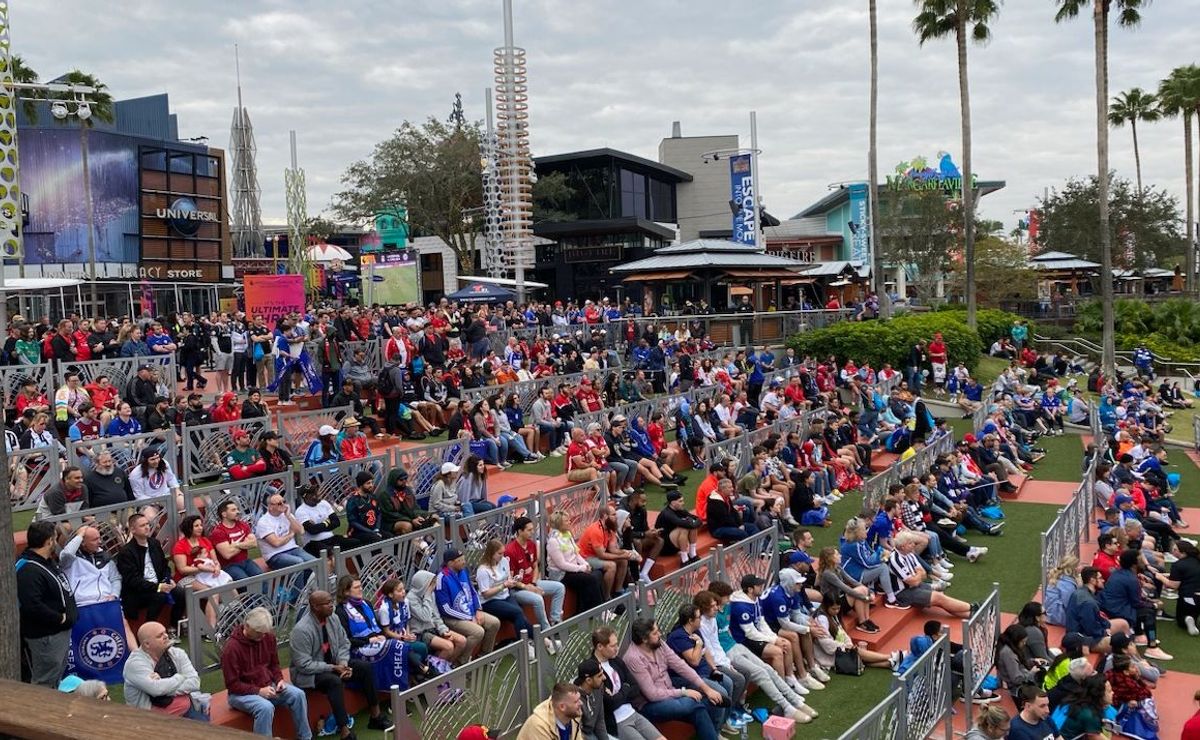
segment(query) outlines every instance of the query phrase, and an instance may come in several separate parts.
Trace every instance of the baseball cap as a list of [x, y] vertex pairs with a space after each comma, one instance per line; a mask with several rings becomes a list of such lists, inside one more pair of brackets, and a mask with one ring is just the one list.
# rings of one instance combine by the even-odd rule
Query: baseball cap
[[460, 467], [452, 462], [444, 462], [440, 469], [440, 474], [445, 475], [456, 473], [460, 471]]
[[318, 430], [318, 436], [337, 435], [337, 430], [333, 426], [329, 425], [321, 425]]
[[666, 495], [666, 499], [668, 502], [673, 501], [680, 500], [683, 498], [683, 494], [677, 490], [671, 490]]
[[463, 556], [461, 552], [456, 548], [450, 547], [445, 550], [443, 555], [442, 562], [444, 565]]
[[139, 371], [144, 370], [150, 370], [154, 368], [151, 364], [143, 363], [138, 368]]
[[1133, 499], [1129, 496], [1124, 494], [1120, 494], [1115, 497], [1114, 502], [1115, 506], [1132, 503]]
[[1086, 644], [1085, 638], [1079, 633], [1071, 632], [1064, 635], [1062, 642], [1062, 649], [1066, 652], [1077, 650]]
[[409, 475], [408, 471], [402, 468], [398, 468], [393, 471], [398, 479], [408, 479]]
[[740, 584], [742, 591], [758, 586], [765, 585], [766, 581], [755, 574], [747, 574], [741, 578]]
[[81, 677], [72, 674], [62, 678], [58, 685], [58, 691], [65, 693], [73, 693], [84, 681]]
[[971, 433], [969, 433], [963, 436], [963, 441], [970, 443], [974, 443], [978, 440], [975, 435]]
[[813, 561], [811, 557], [805, 552], [801, 550], [796, 550], [789, 555], [788, 560], [788, 565], [795, 565], [798, 563], [806, 563], [811, 564]]
[[586, 679], [595, 676], [601, 672], [601, 667], [596, 659], [590, 657], [583, 660], [579, 665], [577, 669], [577, 682], [581, 682]]
[[1123, 632], [1117, 631], [1112, 634], [1110, 638], [1110, 644], [1114, 653], [1125, 650], [1130, 643], [1130, 639], [1129, 635]]

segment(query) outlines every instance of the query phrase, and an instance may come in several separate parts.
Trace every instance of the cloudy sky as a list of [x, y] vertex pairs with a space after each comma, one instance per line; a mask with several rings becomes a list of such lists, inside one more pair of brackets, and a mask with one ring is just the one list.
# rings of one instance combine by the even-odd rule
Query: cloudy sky
[[[297, 129], [310, 211], [327, 210], [346, 165], [365, 156], [402, 121], [447, 116], [455, 92], [461, 90], [469, 117], [483, 118], [483, 89], [492, 84], [492, 49], [502, 43], [501, 0], [344, 0], [334, 3], [299, 0], [123, 0], [103, 8], [84, 0], [11, 3], [12, 46], [46, 79], [75, 66], [99, 76], [119, 99], [168, 91], [182, 137], [207, 135], [212, 146], [226, 147], [235, 99], [234, 44], [240, 44], [244, 99], [255, 124], [264, 216], [274, 222], [284, 221], [283, 172], [288, 163], [288, 129]], [[537, 155], [609, 146], [653, 159], [673, 120], [681, 120], [684, 135], [739, 133], [748, 146], [748, 110], [758, 110], [764, 201], [771, 212], [788, 217], [824, 195], [830, 183], [866, 178], [868, 40], [866, 0], [820, 3], [771, 0], [737, 4], [712, 0], [516, 0], [516, 43], [529, 51], [531, 145]], [[1007, 180], [1007, 188], [983, 200], [982, 214], [1009, 224], [1047, 188], [1096, 168], [1091, 18], [1055, 25], [1053, 0], [1009, 0], [994, 27], [992, 44], [970, 49], [976, 170], [982, 178]], [[954, 43], [945, 40], [920, 47], [911, 31], [912, 1], [880, 0], [880, 177], [901, 161], [943, 149], [961, 156]], [[1135, 86], [1153, 88], [1174, 66], [1198, 62], [1194, 42], [1200, 0], [1165, 0], [1151, 5], [1140, 28], [1113, 31], [1110, 55], [1112, 93]], [[1182, 124], [1174, 119], [1139, 130], [1144, 179], [1183, 197]], [[1129, 128], [1112, 132], [1112, 165], [1123, 177], [1135, 175]]]

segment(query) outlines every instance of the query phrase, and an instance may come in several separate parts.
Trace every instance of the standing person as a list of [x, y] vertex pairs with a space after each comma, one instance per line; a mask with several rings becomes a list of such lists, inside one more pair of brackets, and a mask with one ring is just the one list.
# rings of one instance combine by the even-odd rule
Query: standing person
[[151, 536], [151, 524], [145, 515], [138, 513], [128, 517], [128, 528], [131, 538], [118, 553], [115, 560], [121, 579], [121, 599], [123, 611], [128, 622], [139, 621], [139, 614], [144, 610], [148, 621], [156, 619], [165, 605], [171, 602], [171, 622], [176, 625], [185, 615], [185, 590], [172, 580], [167, 558], [162, 545], [157, 538]]
[[[541, 630], [546, 630], [563, 620], [563, 605], [566, 590], [562, 582], [540, 578], [541, 571], [533, 521], [528, 517], [522, 516], [513, 521], [514, 538], [504, 546], [504, 555], [508, 561], [510, 571], [515, 579], [522, 583], [523, 587], [514, 592], [517, 602], [524, 606], [532, 606]], [[546, 616], [545, 595], [551, 596], [550, 615]]]
[[16, 564], [17, 598], [20, 616], [21, 662], [22, 679], [53, 689], [57, 687], [66, 669], [72, 629], [77, 618], [77, 606], [69, 585], [54, 556], [56, 530], [54, 524], [46, 521], [33, 521], [26, 530], [26, 548]]
[[186, 653], [182, 649], [173, 646], [173, 638], [162, 624], [149, 620], [139, 628], [137, 635], [137, 648], [130, 652], [123, 669], [125, 703], [134, 707], [205, 722], [209, 721], [207, 706], [194, 701], [192, 695], [200, 691], [199, 675]]
[[308, 723], [306, 695], [303, 690], [284, 680], [278, 654], [273, 617], [266, 607], [256, 607], [246, 614], [243, 624], [235, 630], [224, 646], [221, 656], [221, 667], [230, 707], [251, 715], [254, 722], [254, 734], [270, 737], [274, 735], [272, 727], [276, 708], [280, 706], [286, 707], [292, 715], [295, 737], [299, 740], [311, 740], [312, 734]]
[[478, 646], [485, 655], [493, 649], [500, 622], [496, 617], [480, 609], [480, 598], [467, 570], [465, 557], [457, 549], [449, 548], [443, 553], [443, 566], [438, 576], [435, 590], [437, 603], [444, 622], [448, 627], [466, 638], [465, 650], [460, 654], [461, 659], [470, 660]]

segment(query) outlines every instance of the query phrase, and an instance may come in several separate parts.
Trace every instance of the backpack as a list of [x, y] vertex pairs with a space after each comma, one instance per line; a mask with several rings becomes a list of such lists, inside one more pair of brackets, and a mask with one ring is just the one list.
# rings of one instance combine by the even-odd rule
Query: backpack
[[383, 397], [388, 398], [396, 396], [399, 392], [392, 371], [399, 366], [398, 363], [389, 363], [383, 367], [378, 377], [376, 387], [379, 394]]

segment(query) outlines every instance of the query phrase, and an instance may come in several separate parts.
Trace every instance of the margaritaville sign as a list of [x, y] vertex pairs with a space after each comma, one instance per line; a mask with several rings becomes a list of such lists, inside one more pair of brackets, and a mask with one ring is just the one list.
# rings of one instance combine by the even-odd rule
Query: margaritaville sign
[[[922, 156], [898, 164], [895, 169], [895, 173], [886, 177], [887, 189], [895, 191], [939, 191], [962, 192], [963, 178], [960, 171], [947, 152], [938, 152], [936, 166], [931, 166], [928, 160]], [[972, 173], [972, 188], [978, 184], [978, 177]]]

